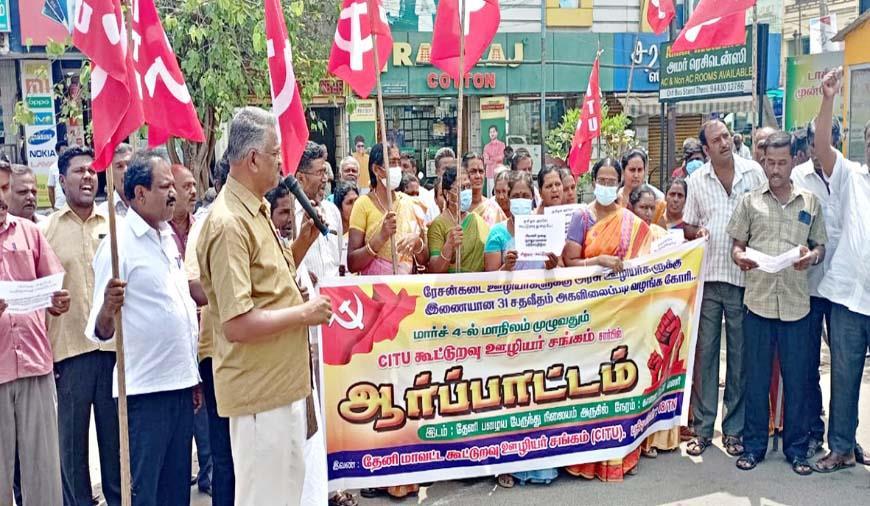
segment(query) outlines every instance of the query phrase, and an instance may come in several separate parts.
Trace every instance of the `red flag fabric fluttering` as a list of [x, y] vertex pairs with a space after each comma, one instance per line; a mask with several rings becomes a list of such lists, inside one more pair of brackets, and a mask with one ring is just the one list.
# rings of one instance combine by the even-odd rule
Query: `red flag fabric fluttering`
[[596, 55], [586, 92], [584, 96], [581, 113], [572, 142], [568, 162], [572, 172], [576, 177], [588, 171], [592, 153], [592, 140], [600, 136], [601, 120], [601, 94], [599, 82], [599, 59]]
[[328, 72], [345, 81], [358, 96], [367, 98], [375, 86], [379, 69], [375, 68], [373, 34], [377, 35], [378, 64], [385, 66], [392, 50], [393, 41], [384, 8], [379, 0], [343, 0], [343, 5], [336, 28], [328, 65]]
[[277, 133], [282, 152], [282, 171], [284, 175], [295, 173], [305, 147], [309, 134], [303, 106], [293, 68], [292, 53], [284, 16], [279, 0], [265, 0], [265, 26], [273, 113], [278, 123]]
[[745, 44], [745, 18], [747, 9], [752, 8], [757, 0], [701, 0], [683, 29], [674, 41], [671, 47], [671, 52], [682, 52], [694, 50], [705, 50], [728, 46]]
[[79, 0], [76, 5], [73, 27], [73, 44], [92, 61], [91, 88], [93, 124], [93, 139], [95, 151], [94, 168], [103, 172], [111, 163], [115, 147], [144, 123], [143, 112], [135, 90], [137, 85], [133, 63], [128, 51], [128, 37], [119, 0]]
[[460, 0], [441, 0], [438, 5], [434, 27], [430, 60], [433, 65], [448, 74], [456, 82], [474, 67], [489, 46], [498, 29], [500, 22], [500, 9], [498, 0], [464, 0], [464, 12], [462, 23], [465, 40], [464, 45], [464, 69], [460, 72], [459, 65], [460, 43]]
[[649, 0], [647, 11], [647, 21], [655, 34], [659, 35], [666, 31], [676, 14], [673, 0]]
[[175, 55], [169, 44], [153, 0], [138, 0], [133, 2], [132, 29], [132, 57], [138, 79], [138, 91], [146, 121], [149, 126], [148, 143], [150, 147], [162, 144], [171, 136], [183, 138], [196, 142], [203, 142], [205, 138], [199, 119]]

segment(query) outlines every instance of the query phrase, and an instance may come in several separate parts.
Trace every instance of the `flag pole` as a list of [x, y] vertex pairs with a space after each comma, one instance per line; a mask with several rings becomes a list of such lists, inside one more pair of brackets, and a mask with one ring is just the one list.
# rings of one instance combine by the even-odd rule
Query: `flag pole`
[[[125, 346], [122, 321], [122, 314], [123, 308], [119, 308], [114, 318], [118, 399], [119, 447], [120, 468], [121, 506], [132, 506], [132, 488], [128, 412], [126, 385], [126, 373]], [[113, 170], [110, 164], [106, 171], [109, 235], [113, 279], [120, 279], [115, 202], [115, 184]], [[122, 21], [127, 27], [128, 48], [132, 48], [132, 23], [128, 16], [124, 16], [122, 11]], [[124, 1], [125, 7], [133, 9], [132, 2]]]
[[[456, 176], [457, 210], [457, 225], [461, 227], [462, 223], [460, 198], [462, 187], [463, 134], [463, 124], [465, 73], [464, 69], [465, 57], [465, 44], [464, 25], [463, 21], [465, 10], [465, 4], [466, 0], [460, 0], [459, 19], [459, 85], [457, 111], [457, 152], [456, 154], [458, 159]], [[455, 272], [461, 272], [462, 246], [460, 242], [456, 249], [456, 267]]]
[[[379, 60], [377, 33], [372, 29], [373, 54], [376, 77], [377, 100], [378, 112], [380, 119], [381, 144], [383, 149], [383, 161], [385, 170], [387, 173], [387, 184], [385, 188], [387, 197], [387, 208], [384, 215], [392, 210], [392, 190], [389, 186], [389, 150], [387, 142], [386, 118], [383, 103], [383, 97], [381, 79], [381, 66]], [[396, 241], [394, 233], [390, 238], [391, 258], [393, 275], [398, 274]], [[374, 20], [379, 14], [379, 12], [369, 13], [373, 28]], [[376, 3], [377, 9], [380, 3]]]
[[758, 110], [758, 58], [757, 54], [759, 37], [758, 36], [758, 25], [757, 6], [753, 4], [752, 13], [752, 76], [752, 113], [751, 117], [753, 118], [751, 132], [752, 142], [754, 142], [757, 125], [761, 122], [762, 118], [757, 116]]
[[[120, 309], [114, 317], [114, 334], [115, 338], [118, 398], [118, 410], [120, 454], [121, 506], [132, 506], [131, 487], [130, 454], [125, 368], [124, 340], [121, 313]], [[119, 279], [119, 261], [117, 241], [115, 201], [114, 203], [115, 188], [112, 168], [110, 166], [106, 172], [108, 203], [109, 234], [113, 279]]]

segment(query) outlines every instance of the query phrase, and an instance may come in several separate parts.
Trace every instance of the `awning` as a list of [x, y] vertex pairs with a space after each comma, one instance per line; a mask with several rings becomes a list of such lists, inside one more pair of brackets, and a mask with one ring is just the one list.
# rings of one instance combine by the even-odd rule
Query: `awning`
[[[696, 114], [708, 116], [713, 113], [718, 113], [722, 116], [732, 113], [739, 113], [752, 114], [752, 96], [745, 96], [681, 102], [676, 103], [677, 114]], [[627, 101], [624, 93], [617, 97], [621, 103], [626, 114], [633, 117], [648, 116], [660, 116], [660, 103], [657, 94], [633, 94]]]

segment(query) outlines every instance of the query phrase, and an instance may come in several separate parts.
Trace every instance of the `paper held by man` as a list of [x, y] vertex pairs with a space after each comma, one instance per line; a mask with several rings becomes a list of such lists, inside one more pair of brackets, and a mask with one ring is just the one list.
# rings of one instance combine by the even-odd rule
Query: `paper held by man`
[[794, 265], [800, 258], [800, 247], [797, 246], [777, 256], [770, 256], [752, 248], [746, 248], [746, 257], [754, 262], [758, 265], [758, 269], [764, 272], [774, 274]]
[[29, 281], [0, 281], [0, 299], [4, 300], [7, 305], [6, 312], [10, 314], [22, 314], [45, 308], [51, 307], [53, 294], [62, 289], [64, 272]]

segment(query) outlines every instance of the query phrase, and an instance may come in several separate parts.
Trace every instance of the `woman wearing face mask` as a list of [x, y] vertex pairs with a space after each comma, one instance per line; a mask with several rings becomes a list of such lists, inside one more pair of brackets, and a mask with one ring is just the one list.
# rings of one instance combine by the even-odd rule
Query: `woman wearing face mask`
[[507, 217], [503, 210], [493, 201], [483, 196], [483, 190], [485, 179], [485, 175], [484, 162], [481, 156], [474, 152], [469, 152], [464, 155], [462, 161], [463, 173], [467, 173], [471, 186], [471, 191], [472, 197], [470, 210], [483, 218], [487, 225], [492, 226], [506, 220]]
[[[471, 206], [473, 187], [468, 176], [463, 171], [461, 190], [457, 197], [457, 172], [455, 167], [448, 167], [442, 176], [442, 192], [447, 203], [443, 213], [433, 221], [428, 230], [429, 250], [429, 272], [435, 273], [456, 272], [457, 249], [461, 247], [461, 272], [482, 272], [484, 267], [484, 246], [489, 233], [489, 227], [480, 215], [469, 211]], [[456, 215], [458, 206], [461, 214]]]
[[[622, 174], [621, 166], [618, 161], [611, 158], [606, 158], [597, 162], [593, 167], [592, 172], [595, 200], [585, 208], [575, 213], [569, 226], [567, 240], [563, 256], [563, 260], [566, 266], [577, 266], [596, 265], [620, 272], [623, 268], [622, 260], [639, 256], [647, 252], [650, 240], [650, 230], [646, 223], [617, 203], [617, 193]], [[631, 233], [623, 233], [627, 229]]]
[[508, 220], [492, 227], [486, 242], [484, 261], [485, 271], [495, 271], [502, 270], [507, 271], [537, 269], [551, 269], [559, 266], [559, 258], [554, 254], [546, 261], [518, 261], [514, 243], [515, 223], [516, 216], [532, 214], [533, 210], [533, 187], [531, 177], [528, 173], [512, 171], [508, 183], [508, 194], [510, 205], [510, 212]]
[[[621, 164], [623, 171], [623, 182], [618, 194], [618, 201], [625, 207], [629, 207], [629, 198], [632, 192], [637, 188], [646, 183], [646, 179], [648, 171], [648, 159], [646, 153], [640, 149], [632, 149], [623, 154]], [[654, 193], [657, 205], [653, 219], [653, 223], [658, 223], [662, 221], [665, 213], [666, 205], [664, 201], [664, 195], [660, 190], [649, 184]]]
[[673, 179], [680, 178], [686, 178], [694, 172], [703, 166], [706, 161], [702, 146], [699, 140], [694, 138], [689, 138], [684, 141], [683, 146], [684, 157], [682, 165], [674, 170], [671, 176]]
[[[510, 206], [507, 220], [492, 227], [486, 243], [484, 263], [486, 271], [508, 271], [538, 269], [544, 268], [549, 269], [555, 268], [559, 263], [558, 259], [554, 254], [546, 262], [538, 261], [518, 261], [514, 243], [515, 217], [532, 214], [533, 210], [533, 188], [531, 176], [526, 172], [511, 171], [507, 181]], [[516, 481], [548, 484], [558, 476], [558, 470], [551, 468], [540, 470], [499, 475], [497, 479], [500, 486], [507, 488], [512, 488]]]
[[568, 168], [563, 168], [559, 170], [562, 181], [563, 191], [563, 196], [562, 205], [577, 204], [576, 187], [576, 180], [574, 176]]
[[[606, 158], [597, 162], [592, 169], [595, 201], [574, 214], [570, 224], [563, 259], [566, 266], [577, 266], [598, 265], [616, 272], [623, 270], [623, 260], [634, 258], [648, 252], [650, 237], [650, 228], [645, 222], [617, 203], [617, 192], [622, 176], [622, 170], [618, 160]], [[569, 466], [564, 469], [570, 474], [587, 479], [597, 478], [603, 481], [622, 481], [625, 475], [636, 468], [640, 453], [639, 448], [620, 459]]]
[[[401, 181], [402, 174], [398, 149], [392, 148], [389, 155], [390, 169], [386, 167], [382, 144], [377, 144], [369, 154], [369, 170], [373, 188], [371, 192], [357, 199], [350, 215], [348, 243], [348, 268], [350, 272], [366, 275], [379, 275], [392, 274], [390, 237], [395, 237], [398, 269], [398, 274], [409, 274], [413, 272], [416, 263], [418, 267], [427, 265], [429, 256], [424, 225], [418, 220], [414, 202], [406, 195], [395, 191]], [[388, 190], [392, 196], [392, 207], [388, 207]]]
[[685, 179], [677, 178], [670, 183], [667, 190], [666, 197], [667, 209], [665, 218], [666, 224], [666, 228], [671, 229], [680, 229], [684, 228], [683, 214], [687, 195], [687, 184]]

